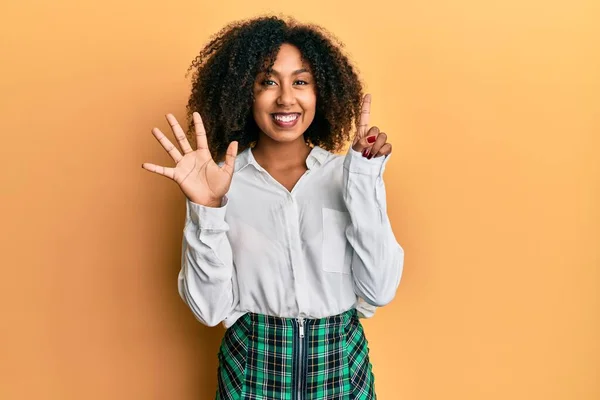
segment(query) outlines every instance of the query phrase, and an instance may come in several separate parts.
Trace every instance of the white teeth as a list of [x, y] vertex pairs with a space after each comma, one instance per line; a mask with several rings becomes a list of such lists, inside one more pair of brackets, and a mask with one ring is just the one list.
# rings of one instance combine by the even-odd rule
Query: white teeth
[[291, 122], [297, 119], [298, 117], [297, 113], [296, 114], [284, 116], [280, 115], [275, 115], [274, 118], [279, 121], [284, 122]]

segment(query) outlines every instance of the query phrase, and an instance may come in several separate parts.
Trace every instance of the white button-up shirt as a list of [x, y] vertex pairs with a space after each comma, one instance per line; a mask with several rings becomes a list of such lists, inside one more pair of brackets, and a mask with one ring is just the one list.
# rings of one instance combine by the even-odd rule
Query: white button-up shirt
[[249, 147], [237, 156], [231, 186], [220, 208], [208, 207], [186, 200], [186, 219], [183, 235], [181, 268], [178, 280], [179, 293], [199, 321], [213, 327], [221, 322], [227, 328], [246, 312], [251, 312], [283, 317], [320, 318], [338, 314], [355, 307], [363, 319], [372, 316], [376, 308], [389, 303], [395, 295], [403, 271], [404, 251], [395, 239], [386, 210], [386, 194], [382, 176], [389, 156], [367, 159], [350, 147], [345, 156], [334, 154], [315, 145], [306, 160], [307, 170], [290, 192], [257, 163]]

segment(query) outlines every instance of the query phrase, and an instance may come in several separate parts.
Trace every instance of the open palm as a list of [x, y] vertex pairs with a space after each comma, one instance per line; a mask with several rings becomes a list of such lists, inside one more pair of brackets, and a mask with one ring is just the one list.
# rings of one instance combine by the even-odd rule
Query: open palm
[[181, 190], [192, 202], [206, 206], [219, 207], [223, 196], [228, 192], [232, 179], [238, 147], [238, 143], [234, 141], [229, 144], [223, 166], [219, 167], [214, 161], [209, 150], [205, 129], [199, 113], [193, 112], [194, 127], [197, 140], [197, 150], [192, 149], [181, 126], [172, 114], [168, 113], [166, 117], [183, 152], [183, 156], [179, 151], [158, 128], [153, 128], [151, 132], [176, 163], [174, 168], [161, 166], [150, 163], [143, 163], [142, 168], [173, 180], [179, 185]]

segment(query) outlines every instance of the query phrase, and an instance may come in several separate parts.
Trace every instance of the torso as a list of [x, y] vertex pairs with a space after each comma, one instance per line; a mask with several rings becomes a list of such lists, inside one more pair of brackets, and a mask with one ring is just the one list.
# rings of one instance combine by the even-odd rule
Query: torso
[[290, 193], [300, 178], [304, 175], [307, 170], [306, 164], [302, 167], [286, 170], [279, 170], [275, 171], [271, 170], [266, 170], [271, 176], [288, 190]]
[[288, 192], [291, 192], [295, 185], [308, 169], [305, 161], [311, 152], [311, 148], [307, 146], [303, 149], [304, 154], [301, 158], [302, 162], [298, 162], [297, 166], [289, 166], [286, 168], [272, 168], [267, 164], [269, 163], [260, 161], [260, 156], [253, 150], [251, 150], [256, 161], [268, 172], [270, 176], [286, 188]]
[[315, 151], [315, 156], [302, 165], [298, 162], [288, 166], [261, 164], [256, 160], [251, 160], [255, 165], [247, 165], [251, 152], [238, 155], [240, 162], [227, 195], [229, 200], [225, 217], [228, 226], [227, 237], [231, 246], [231, 257], [235, 264], [239, 299], [236, 313], [252, 312], [287, 317], [297, 317], [301, 312], [312, 318], [334, 315], [349, 309], [356, 303], [357, 297], [353, 290], [353, 277], [351, 268], [352, 248], [347, 242], [345, 232], [351, 220], [343, 198], [344, 178], [343, 157], [320, 151]]

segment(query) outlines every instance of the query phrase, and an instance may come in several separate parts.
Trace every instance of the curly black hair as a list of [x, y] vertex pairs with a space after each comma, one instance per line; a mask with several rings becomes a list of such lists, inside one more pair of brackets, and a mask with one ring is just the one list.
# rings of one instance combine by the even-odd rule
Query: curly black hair
[[362, 84], [354, 68], [342, 50], [344, 46], [340, 41], [322, 27], [312, 24], [301, 24], [289, 17], [262, 16], [254, 19], [237, 21], [229, 24], [215, 34], [195, 58], [185, 76], [194, 68], [191, 94], [187, 105], [188, 137], [195, 147], [192, 113], [198, 111], [202, 117], [207, 133], [209, 148], [215, 161], [222, 161], [230, 141], [238, 141], [238, 153], [257, 143], [259, 129], [252, 115], [253, 87], [257, 75], [262, 72], [270, 73], [281, 45], [286, 42], [298, 48], [304, 61], [309, 64], [316, 83], [317, 95], [315, 118], [304, 134], [306, 144], [319, 146], [330, 151], [339, 151], [349, 139], [355, 122], [359, 117], [363, 93]]

